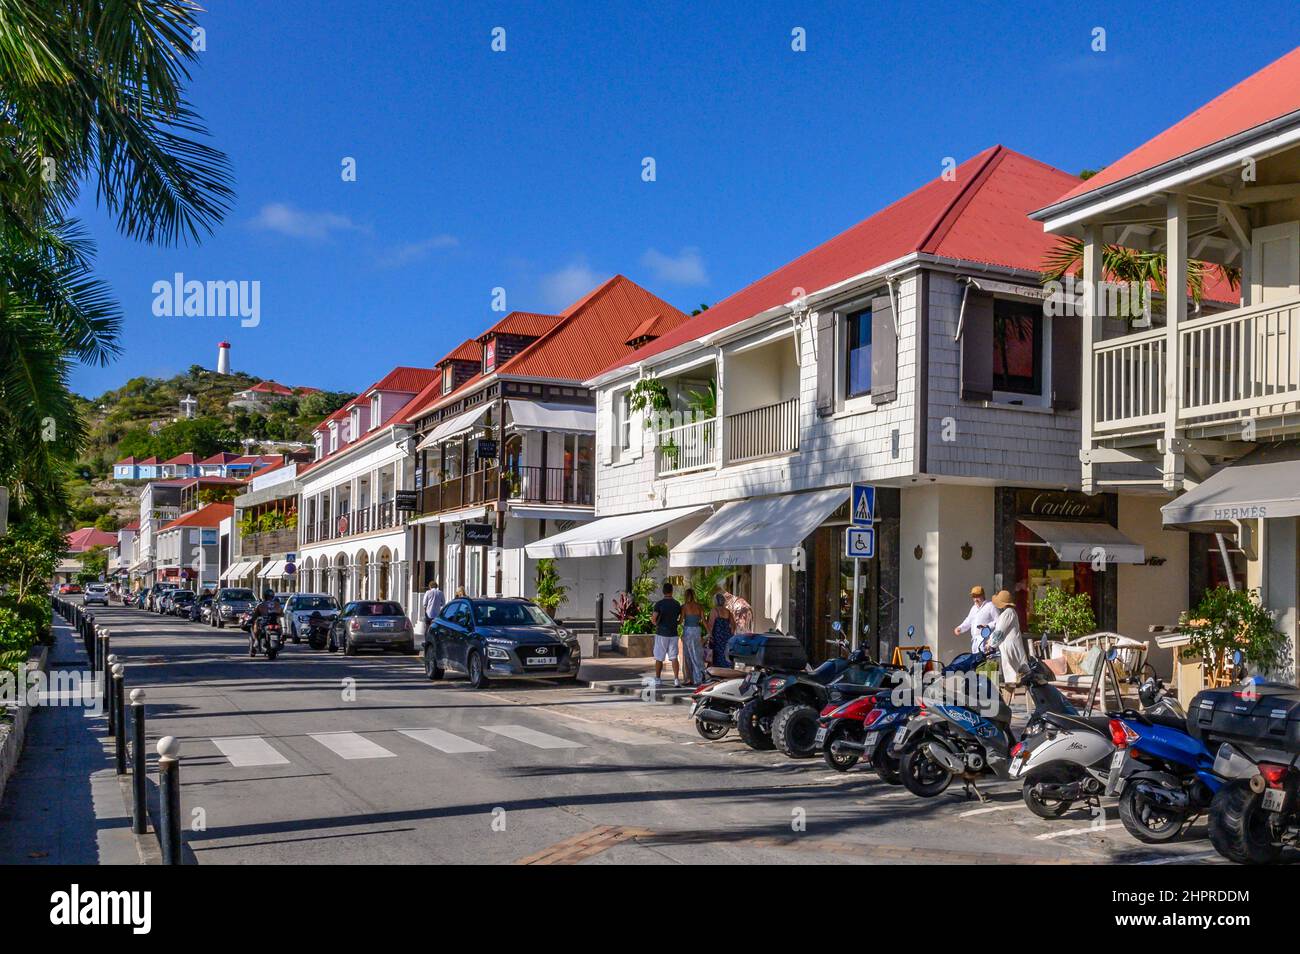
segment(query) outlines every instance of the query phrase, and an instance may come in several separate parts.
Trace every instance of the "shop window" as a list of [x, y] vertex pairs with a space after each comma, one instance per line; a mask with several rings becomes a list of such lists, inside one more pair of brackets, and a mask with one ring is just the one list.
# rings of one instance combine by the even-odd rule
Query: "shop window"
[[1090, 598], [1095, 619], [1100, 623], [1104, 618], [1102, 609], [1103, 587], [1101, 572], [1094, 570], [1091, 562], [1062, 563], [1054, 550], [1021, 524], [1017, 522], [1015, 530], [1016, 581], [1014, 595], [1023, 631], [1027, 634], [1036, 632], [1035, 604], [1050, 589], [1060, 589], [1069, 594], [1086, 593]]
[[846, 363], [845, 378], [846, 386], [845, 395], [850, 398], [870, 393], [871, 389], [872, 355], [872, 319], [870, 308], [847, 315], [846, 323]]
[[1041, 396], [1043, 392], [1044, 328], [1041, 306], [1024, 302], [997, 299], [994, 303], [993, 338], [993, 391], [1013, 395]]

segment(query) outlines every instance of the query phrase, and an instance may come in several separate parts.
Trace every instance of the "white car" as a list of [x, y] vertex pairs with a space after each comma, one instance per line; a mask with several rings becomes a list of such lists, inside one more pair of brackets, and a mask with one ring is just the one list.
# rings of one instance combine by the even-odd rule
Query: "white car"
[[83, 605], [88, 606], [95, 603], [108, 607], [108, 589], [106, 584], [98, 583], [87, 584], [84, 592]]

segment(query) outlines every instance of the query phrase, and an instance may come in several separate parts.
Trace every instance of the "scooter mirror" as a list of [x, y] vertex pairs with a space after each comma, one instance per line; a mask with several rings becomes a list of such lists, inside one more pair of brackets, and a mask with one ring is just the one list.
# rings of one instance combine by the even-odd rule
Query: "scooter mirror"
[[838, 633], [842, 631], [842, 627], [841, 623], [837, 620], [832, 623], [831, 627], [834, 632]]
[[928, 663], [933, 660], [933, 655], [930, 650], [926, 649], [920, 654], [920, 658], [922, 662]]
[[909, 625], [907, 630], [907, 634], [910, 638], [915, 634], [915, 629], [914, 625]]

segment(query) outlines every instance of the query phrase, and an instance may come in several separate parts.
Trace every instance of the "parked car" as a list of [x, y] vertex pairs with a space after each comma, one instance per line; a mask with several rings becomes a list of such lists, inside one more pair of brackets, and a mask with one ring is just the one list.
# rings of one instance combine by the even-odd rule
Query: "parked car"
[[160, 615], [169, 615], [171, 610], [171, 602], [176, 593], [181, 591], [176, 588], [161, 591], [156, 600], [156, 612]]
[[307, 622], [315, 611], [321, 618], [332, 620], [339, 615], [339, 606], [337, 600], [329, 594], [307, 593], [290, 594], [283, 602], [285, 613], [285, 634], [296, 643], [307, 636]]
[[462, 598], [451, 601], [428, 629], [423, 647], [425, 674], [430, 679], [440, 679], [447, 669], [467, 674], [473, 688], [484, 688], [490, 679], [557, 679], [576, 680], [581, 662], [579, 643], [574, 635], [556, 623], [533, 602], [518, 598], [470, 599]]
[[84, 605], [88, 606], [92, 604], [100, 604], [107, 607], [108, 603], [108, 589], [106, 584], [100, 583], [87, 584], [83, 601]]
[[74, 583], [64, 583], [59, 585], [58, 591], [60, 595], [73, 595], [81, 593], [81, 589], [79, 585]]
[[408, 653], [416, 652], [413, 629], [400, 605], [396, 602], [363, 600], [349, 602], [331, 624], [328, 648], [332, 652], [339, 648], [347, 655], [354, 655], [359, 649], [374, 648], [385, 650], [394, 649]]
[[152, 612], [161, 612], [159, 603], [162, 596], [169, 591], [177, 588], [177, 584], [166, 582], [160, 582], [152, 585], [146, 592], [145, 602], [142, 607]]
[[252, 610], [257, 604], [258, 600], [252, 589], [246, 588], [222, 588], [218, 592], [210, 612], [210, 624], [219, 628], [236, 624], [241, 613]]
[[171, 594], [167, 601], [167, 611], [169, 615], [188, 618], [192, 606], [196, 599], [196, 595], [190, 590], [178, 589]]

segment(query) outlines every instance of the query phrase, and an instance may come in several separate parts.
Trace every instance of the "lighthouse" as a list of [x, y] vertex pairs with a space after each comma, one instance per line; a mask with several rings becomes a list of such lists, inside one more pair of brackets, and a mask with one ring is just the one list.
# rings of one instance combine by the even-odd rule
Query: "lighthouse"
[[218, 357], [216, 370], [218, 374], [226, 375], [230, 374], [230, 343], [226, 341], [221, 341], [218, 346]]

